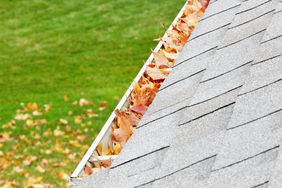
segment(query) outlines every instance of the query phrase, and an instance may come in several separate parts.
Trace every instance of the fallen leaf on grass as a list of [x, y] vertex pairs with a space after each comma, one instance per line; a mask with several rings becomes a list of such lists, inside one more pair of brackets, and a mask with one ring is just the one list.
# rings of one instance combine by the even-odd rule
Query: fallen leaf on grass
[[19, 183], [15, 181], [4, 181], [6, 182], [1, 183], [3, 182], [0, 182], [1, 188], [10, 188], [19, 187]]
[[52, 166], [55, 167], [61, 167], [66, 166], [66, 163], [64, 162], [56, 162], [52, 163]]
[[39, 165], [36, 167], [36, 170], [41, 173], [44, 173], [45, 171], [45, 169]]
[[13, 168], [13, 171], [17, 173], [22, 173], [24, 170], [18, 166], [17, 166]]
[[84, 98], [81, 98], [79, 101], [79, 106], [82, 106], [80, 107], [88, 105], [92, 105], [92, 103], [88, 100]]
[[80, 142], [84, 142], [86, 140], [86, 136], [84, 135], [79, 135], [81, 136], [77, 136], [77, 137]]
[[79, 140], [70, 140], [69, 143], [70, 146], [79, 147], [82, 145], [77, 141]]
[[109, 105], [107, 101], [101, 101], [99, 105], [99, 109], [100, 111], [104, 111], [107, 106], [108, 108], [108, 104]]
[[67, 125], [68, 123], [68, 121], [64, 119], [60, 118], [62, 119], [59, 119], [59, 125]]
[[98, 117], [98, 114], [94, 113], [92, 109], [87, 109], [86, 113], [87, 117], [91, 118], [96, 117]]
[[51, 109], [51, 105], [49, 104], [44, 104], [44, 108], [45, 112], [49, 112]]
[[78, 115], [73, 117], [74, 118], [74, 122], [77, 124], [80, 124], [82, 121], [83, 117], [81, 115]]
[[28, 156], [23, 162], [24, 165], [28, 166], [32, 164], [32, 162], [33, 162], [38, 159], [37, 158], [36, 156]]
[[4, 133], [0, 133], [0, 143], [3, 143], [12, 139], [11, 137], [11, 133], [9, 132], [2, 132]]
[[28, 103], [25, 108], [26, 110], [31, 111], [40, 111], [39, 107], [38, 107], [37, 103]]
[[69, 179], [69, 175], [64, 172], [63, 170], [60, 170], [56, 172], [56, 174], [57, 178], [65, 180], [68, 180]]
[[65, 132], [59, 129], [55, 129], [53, 133], [55, 137], [56, 136], [61, 136], [65, 134]]
[[21, 113], [20, 114], [16, 114], [15, 118], [13, 119], [20, 120], [26, 120], [31, 117], [31, 115], [26, 113], [25, 114]]

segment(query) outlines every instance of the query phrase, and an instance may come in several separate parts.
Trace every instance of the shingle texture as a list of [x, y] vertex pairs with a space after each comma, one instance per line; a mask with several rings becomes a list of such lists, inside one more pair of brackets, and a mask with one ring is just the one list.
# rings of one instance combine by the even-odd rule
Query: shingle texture
[[159, 188], [167, 187], [200, 188], [248, 188], [252, 187], [263, 188], [282, 188], [282, 38], [282, 1], [276, 0], [218, 0], [211, 3], [202, 19], [184, 48], [171, 73], [165, 81], [154, 101], [144, 116], [135, 132], [111, 167], [75, 183], [75, 187], [124, 188], [130, 187]]

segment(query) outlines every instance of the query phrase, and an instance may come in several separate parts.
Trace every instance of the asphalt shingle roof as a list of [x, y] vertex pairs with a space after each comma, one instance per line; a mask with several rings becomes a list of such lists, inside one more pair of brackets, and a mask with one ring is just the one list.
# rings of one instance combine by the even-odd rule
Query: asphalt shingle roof
[[127, 187], [176, 187], [203, 188], [212, 187], [217, 188], [236, 187], [282, 188], [282, 119], [282, 1], [276, 0], [218, 0], [211, 3], [202, 19], [190, 38], [170, 74], [162, 86], [154, 101], [141, 121], [137, 129], [121, 153], [110, 168], [101, 171], [76, 183], [76, 187], [122, 188]]

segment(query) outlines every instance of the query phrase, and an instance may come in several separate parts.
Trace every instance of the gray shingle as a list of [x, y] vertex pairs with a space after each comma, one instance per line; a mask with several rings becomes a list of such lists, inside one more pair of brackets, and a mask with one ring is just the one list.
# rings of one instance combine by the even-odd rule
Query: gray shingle
[[[275, 14], [274, 15], [266, 33], [264, 36], [262, 42], [267, 41], [273, 39], [282, 35], [282, 20], [281, 22], [282, 18], [282, 12], [279, 12]], [[282, 4], [281, 2], [280, 4]]]
[[[220, 45], [219, 48], [229, 45], [238, 41], [243, 40], [265, 30], [269, 24], [270, 20], [271, 21], [273, 14], [274, 11], [272, 11], [260, 17], [259, 18], [236, 27], [230, 27], [224, 38], [224, 39]], [[239, 20], [237, 15], [236, 17], [235, 15], [235, 20]], [[244, 20], [245, 17], [241, 18], [240, 19]]]
[[243, 160], [249, 157], [253, 156], [270, 148], [277, 146], [280, 142], [280, 137], [274, 133], [282, 128], [282, 111], [281, 111], [264, 118], [240, 127], [234, 129], [228, 130], [225, 136], [221, 150], [217, 155], [217, 159], [214, 166], [215, 169], [219, 169], [223, 167]]
[[176, 62], [176, 66], [177, 65], [189, 59], [196, 58], [196, 57], [206, 53], [207, 52], [208, 52], [215, 48], [219, 44], [220, 40], [225, 33], [227, 29], [227, 26], [214, 31], [209, 33], [193, 40], [187, 43], [187, 44], [178, 58]]
[[237, 101], [234, 110], [233, 115], [230, 121], [229, 128], [235, 127], [255, 120], [269, 114], [281, 109], [282, 95], [282, 81], [279, 82], [260, 89], [256, 91], [240, 96]]
[[226, 32], [228, 24], [230, 24], [234, 17], [238, 9], [238, 6], [237, 6], [223, 12], [221, 12], [213, 16], [206, 19], [200, 21], [198, 26], [193, 33], [190, 38], [189, 41], [192, 41], [196, 39], [194, 38], [201, 38], [209, 34], [210, 33], [215, 32], [220, 29], [224, 29], [222, 30]]
[[146, 112], [143, 117], [139, 123], [138, 127], [147, 126], [152, 123], [167, 116], [168, 116], [172, 115], [176, 113], [180, 113], [188, 106], [190, 102], [190, 98], [187, 99], [182, 101], [178, 103], [160, 110], [156, 111], [152, 113], [148, 113]]
[[254, 9], [259, 7], [260, 6], [264, 6], [264, 4], [268, 3], [272, 0], [246, 0], [248, 1], [244, 1], [241, 5], [239, 11], [238, 10], [237, 14], [240, 14], [245, 12], [250, 11]]
[[254, 188], [268, 188], [268, 186], [269, 182], [267, 181], [265, 182], [264, 182], [255, 186], [252, 187]]
[[262, 33], [253, 36], [245, 40], [239, 42], [230, 46], [223, 48], [217, 51], [215, 56], [214, 61], [210, 62], [208, 66], [208, 67], [212, 67], [211, 71], [205, 73], [203, 80], [211, 79], [212, 78], [241, 66], [247, 63], [248, 62], [252, 61], [256, 53], [258, 45], [262, 37]]
[[282, 1], [280, 0], [278, 6], [276, 8], [275, 13], [281, 12], [282, 10]]
[[134, 187], [139, 185], [147, 181], [153, 180], [156, 175], [157, 175], [158, 171], [158, 169], [167, 150], [168, 149], [163, 149], [150, 154], [145, 156], [121, 165], [117, 167], [113, 168], [111, 168], [111, 170], [108, 176], [108, 180], [109, 180], [106, 187], [114, 187], [112, 188], [120, 187], [124, 187], [125, 185], [128, 187]]
[[277, 157], [278, 150], [279, 149], [275, 148], [271, 150], [261, 154], [257, 156], [241, 162], [232, 166], [219, 170], [212, 172], [208, 181], [210, 188], [235, 188], [252, 187], [265, 182], [269, 180], [272, 168], [274, 167], [275, 161]]
[[247, 80], [242, 89], [240, 92], [242, 94], [248, 92], [249, 92], [258, 88], [263, 87], [276, 81], [282, 79], [282, 66], [281, 62], [282, 60], [282, 56], [276, 58], [268, 60], [262, 63], [256, 64], [251, 67], [251, 69], [248, 80]]
[[217, 111], [227, 106], [229, 106], [233, 104], [236, 99], [237, 95], [239, 91], [239, 88], [238, 88], [220, 96], [202, 103], [198, 104], [191, 103], [192, 106], [188, 108], [183, 111], [183, 115], [180, 120], [180, 125], [188, 123], [212, 113], [215, 111]]
[[275, 164], [275, 168], [274, 166], [273, 172], [270, 179], [269, 188], [281, 188], [282, 182], [282, 151], [281, 142], [280, 144], [279, 152], [276, 163]]
[[182, 132], [181, 136], [185, 136], [185, 141], [186, 139], [187, 143], [194, 142], [194, 141], [205, 137], [210, 134], [212, 134], [225, 130], [232, 114], [233, 109], [234, 105], [232, 105], [205, 116], [201, 118], [191, 122], [183, 125], [179, 127], [179, 132]]
[[[262, 43], [259, 49], [259, 51], [257, 51], [257, 56], [256, 54], [255, 62], [258, 62], [266, 60], [273, 57], [278, 56], [282, 54], [282, 37], [278, 38], [274, 39], [276, 40], [272, 40]], [[269, 30], [265, 31], [268, 32], [268, 31]]]
[[241, 4], [241, 1], [239, 0], [230, 0], [227, 2], [224, 0], [219, 0], [215, 2], [211, 4], [210, 4], [205, 13], [201, 21], [199, 22], [202, 22], [202, 20], [208, 19], [208, 18], [216, 15], [220, 13], [221, 12], [227, 11], [232, 8], [237, 7]]
[[[239, 27], [239, 25], [251, 23], [249, 22], [255, 22], [257, 19], [260, 20], [266, 15], [270, 15], [274, 13], [275, 7], [277, 5], [277, 1], [275, 0], [270, 0], [272, 1], [268, 1], [260, 6], [256, 7], [253, 9], [249, 9], [249, 11], [242, 12], [241, 7], [245, 6], [243, 5], [251, 3], [249, 1], [243, 2], [238, 12], [240, 13], [238, 15], [237, 13], [234, 20], [230, 26], [230, 28]], [[255, 1], [253, 0], [252, 0], [253, 2]]]
[[[178, 134], [174, 139], [172, 143], [163, 160], [159, 173], [155, 178], [161, 178], [177, 171], [183, 168], [188, 168], [193, 165], [215, 156], [219, 148], [218, 147], [222, 141], [225, 131], [221, 131], [213, 134], [210, 134], [200, 139], [196, 140], [192, 142], [188, 142], [183, 134]], [[174, 155], [177, 154], [177, 156]]]
[[[212, 98], [220, 95], [233, 89], [243, 85], [247, 74], [249, 71], [250, 64], [246, 64], [245, 66], [240, 67], [240, 68], [228, 73], [210, 80], [205, 81], [200, 84], [192, 100], [192, 104], [195, 104]], [[214, 69], [212, 67], [205, 71], [209, 72], [210, 69]]]
[[166, 187], [167, 188], [183, 187], [195, 188], [206, 187], [206, 181], [209, 175], [209, 173], [212, 167], [213, 162], [215, 157], [211, 157], [211, 158], [205, 160], [201, 162], [187, 168], [185, 168], [181, 170], [161, 179], [155, 181], [152, 188]]

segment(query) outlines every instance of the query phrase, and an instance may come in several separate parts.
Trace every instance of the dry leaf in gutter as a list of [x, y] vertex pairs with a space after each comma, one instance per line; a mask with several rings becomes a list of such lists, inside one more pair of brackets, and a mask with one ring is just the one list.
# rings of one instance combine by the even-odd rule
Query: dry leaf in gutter
[[146, 73], [152, 80], [153, 81], [158, 82], [162, 82], [166, 77], [167, 76], [163, 74], [158, 68], [154, 67], [155, 68], [147, 67], [146, 72]]

